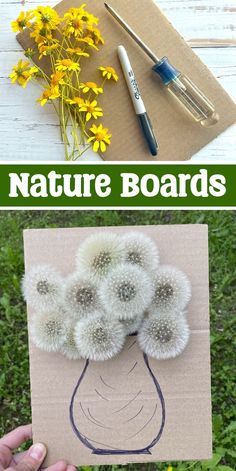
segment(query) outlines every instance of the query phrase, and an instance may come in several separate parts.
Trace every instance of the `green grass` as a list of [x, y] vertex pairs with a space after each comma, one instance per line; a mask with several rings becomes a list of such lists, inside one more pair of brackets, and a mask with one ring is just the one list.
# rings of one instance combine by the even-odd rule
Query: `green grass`
[[[214, 439], [214, 453], [213, 460], [206, 462], [184, 463], [172, 463], [173, 467], [179, 471], [190, 469], [194, 471], [206, 470], [229, 471], [234, 468], [236, 456], [236, 423], [235, 400], [236, 394], [234, 385], [235, 367], [235, 329], [236, 319], [235, 315], [236, 261], [236, 216], [234, 212], [164, 211], [79, 211], [51, 211], [41, 212], [20, 211], [16, 212], [0, 212], [0, 388], [1, 392], [0, 407], [0, 419], [1, 435], [19, 425], [30, 421], [30, 401], [29, 370], [25, 305], [21, 296], [20, 283], [24, 269], [23, 258], [22, 231], [26, 228], [69, 227], [150, 224], [207, 223], [209, 227], [210, 259], [211, 336], [213, 421]], [[142, 465], [95, 467], [92, 471], [138, 470], [152, 471], [157, 469], [162, 470], [167, 468], [168, 463], [158, 463], [158, 464]], [[93, 469], [83, 467], [83, 471]]]

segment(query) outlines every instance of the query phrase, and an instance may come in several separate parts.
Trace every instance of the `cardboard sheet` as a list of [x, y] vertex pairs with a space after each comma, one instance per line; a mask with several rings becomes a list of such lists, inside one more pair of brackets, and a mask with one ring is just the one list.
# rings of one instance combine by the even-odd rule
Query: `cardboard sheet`
[[[77, 465], [111, 464], [116, 463], [207, 459], [211, 457], [212, 444], [211, 429], [210, 360], [209, 339], [208, 282], [208, 236], [207, 225], [177, 225], [175, 226], [147, 226], [134, 228], [150, 236], [157, 242], [160, 252], [160, 262], [174, 265], [185, 271], [191, 280], [193, 296], [188, 308], [187, 316], [191, 331], [190, 341], [185, 351], [176, 359], [165, 361], [149, 360], [150, 371], [136, 342], [136, 337], [129, 337], [121, 354], [111, 360], [101, 363], [90, 362], [87, 366], [85, 361], [71, 361], [58, 354], [48, 354], [38, 349], [30, 342], [30, 363], [33, 433], [34, 441], [43, 441], [48, 447], [47, 466], [59, 459], [63, 458]], [[75, 268], [75, 253], [80, 243], [89, 235], [105, 228], [76, 228], [72, 229], [25, 230], [24, 235], [25, 259], [26, 272], [36, 263], [51, 263], [63, 275], [69, 275]], [[119, 233], [130, 231], [130, 227], [116, 227], [108, 229]], [[93, 448], [102, 450], [107, 449], [107, 453], [93, 453], [94, 450], [87, 447], [87, 442], [92, 443]], [[117, 450], [139, 450], [136, 454], [121, 453], [113, 453]], [[144, 451], [149, 443], [154, 443], [149, 453]], [[69, 408], [73, 401], [73, 415]], [[28, 317], [34, 313], [28, 308]], [[159, 383], [159, 391], [153, 378]], [[165, 420], [163, 425], [163, 415], [165, 411]]]
[[[100, 27], [106, 42], [98, 54], [93, 54], [93, 59], [86, 62], [86, 70], [83, 79], [99, 80], [99, 73], [95, 71], [97, 67], [112, 65], [118, 71], [120, 79], [117, 85], [108, 84], [106, 92], [100, 100], [104, 107], [104, 117], [103, 121], [113, 134], [112, 144], [103, 157], [107, 160], [143, 161], [152, 159], [142, 135], [122, 73], [117, 56], [117, 45], [122, 44], [127, 48], [147, 110], [151, 119], [160, 148], [158, 160], [187, 160], [228, 127], [236, 121], [236, 106], [211, 73], [181, 37], [157, 6], [150, 0], [111, 0], [110, 4], [115, 8], [159, 57], [167, 56], [173, 64], [186, 75], [188, 75], [214, 104], [221, 120], [214, 126], [208, 129], [195, 122], [169, 93], [161, 83], [160, 79], [151, 69], [153, 63], [115, 21], [105, 9], [103, 0], [87, 0], [87, 7], [91, 12], [100, 18]], [[70, 7], [75, 7], [81, 5], [81, 0], [64, 0], [55, 7], [61, 16]], [[18, 40], [25, 50], [33, 45], [32, 41], [26, 31], [18, 35]]]

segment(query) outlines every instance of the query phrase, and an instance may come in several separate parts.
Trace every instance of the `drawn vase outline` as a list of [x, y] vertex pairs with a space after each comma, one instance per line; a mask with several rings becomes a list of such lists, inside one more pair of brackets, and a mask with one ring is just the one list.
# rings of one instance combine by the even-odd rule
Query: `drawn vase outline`
[[141, 350], [136, 341], [136, 337], [128, 337], [123, 351], [116, 357], [106, 362], [106, 369], [103, 362], [95, 362], [87, 360], [72, 395], [70, 406], [70, 422], [74, 432], [83, 445], [90, 449], [92, 454], [103, 455], [118, 455], [151, 454], [151, 450], [159, 441], [163, 433], [166, 415], [164, 398], [159, 384], [149, 364], [148, 357]]

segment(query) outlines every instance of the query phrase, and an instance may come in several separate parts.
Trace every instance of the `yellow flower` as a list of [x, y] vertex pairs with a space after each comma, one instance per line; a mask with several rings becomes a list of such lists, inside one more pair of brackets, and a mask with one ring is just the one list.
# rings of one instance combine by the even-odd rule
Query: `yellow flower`
[[94, 44], [98, 45], [99, 44], [104, 44], [104, 39], [102, 38], [100, 30], [90, 25], [88, 25], [87, 28], [87, 36], [91, 37], [94, 43]]
[[88, 46], [93, 48], [97, 50], [98, 52], [98, 47], [95, 45], [91, 37], [85, 36], [87, 37], [79, 38], [75, 38], [77, 39], [77, 43], [78, 42], [86, 43]]
[[117, 82], [119, 78], [114, 68], [110, 67], [99, 67], [99, 69], [102, 73], [102, 76], [109, 80], [112, 79]]
[[56, 29], [56, 28], [60, 22], [60, 20], [59, 16], [55, 10], [49, 6], [44, 7], [40, 6], [40, 7], [36, 8], [33, 12], [35, 16], [35, 22], [39, 27], [49, 29]]
[[37, 26], [39, 25], [34, 25], [34, 30], [30, 33], [30, 37], [34, 38], [35, 42], [38, 44], [47, 43], [48, 41], [52, 41], [53, 37], [52, 39], [51, 31], [46, 28]]
[[99, 21], [99, 19], [92, 14], [88, 13], [87, 11], [83, 11], [82, 14], [82, 20], [85, 22], [89, 23], [90, 25], [94, 24], [97, 25]]
[[30, 79], [31, 80], [35, 73], [39, 72], [38, 71], [37, 67], [31, 67], [30, 63], [27, 61], [22, 62], [22, 58], [21, 60], [19, 60], [18, 64], [12, 68], [13, 72], [8, 76], [12, 79], [12, 83], [18, 82], [18, 84], [25, 88]]
[[12, 29], [14, 32], [23, 31], [24, 28], [31, 26], [32, 13], [30, 12], [21, 12], [15, 21], [12, 21], [11, 24]]
[[173, 468], [170, 464], [167, 468], [167, 471], [173, 471]]
[[86, 122], [87, 122], [92, 118], [96, 119], [99, 117], [103, 116], [102, 108], [98, 107], [97, 106], [97, 101], [95, 100], [91, 102], [90, 102], [87, 100], [85, 100], [83, 104], [79, 105], [79, 111], [82, 112], [86, 112]]
[[80, 71], [80, 67], [78, 63], [76, 63], [69, 59], [64, 59], [60, 60], [57, 60], [56, 63], [56, 70], [69, 71]]
[[84, 4], [77, 8], [70, 8], [65, 14], [63, 20], [65, 23], [64, 31], [65, 35], [69, 37], [72, 35], [75, 37], [81, 36], [83, 32], [83, 30], [86, 24], [90, 26], [94, 25], [93, 24], [97, 25], [99, 20], [93, 15], [84, 10], [85, 4]]
[[91, 91], [95, 93], [97, 96], [99, 93], [103, 93], [103, 91], [102, 87], [98, 87], [96, 83], [92, 82], [87, 82], [85, 83], [81, 83], [79, 88], [82, 89], [83, 93], [87, 93]]
[[65, 83], [63, 79], [63, 78], [65, 75], [66, 74], [60, 71], [57, 71], [51, 75], [51, 79], [50, 83], [51, 87], [54, 87], [59, 85], [63, 85]]
[[39, 58], [40, 59], [44, 56], [50, 55], [50, 53], [54, 50], [56, 50], [59, 46], [59, 42], [56, 40], [54, 40], [54, 42], [50, 44], [46, 45], [48, 44], [41, 43], [38, 45], [38, 49], [40, 53]]
[[75, 48], [67, 48], [66, 51], [70, 54], [74, 54], [80, 56], [89, 57], [89, 54], [85, 52], [79, 47]]
[[60, 94], [59, 89], [56, 85], [55, 87], [49, 87], [45, 89], [43, 93], [37, 101], [38, 102], [40, 102], [41, 106], [43, 106], [50, 100], [58, 99], [56, 98], [60, 97]]
[[101, 152], [105, 152], [108, 144], [109, 145], [111, 144], [110, 139], [112, 136], [106, 127], [105, 129], [101, 123], [98, 127], [94, 123], [93, 125], [90, 129], [91, 133], [95, 135], [89, 138], [87, 142], [92, 142], [93, 144], [93, 148], [94, 152], [98, 152], [100, 148]]
[[80, 8], [70, 8], [65, 14], [63, 20], [67, 21], [66, 22], [64, 29], [64, 31], [65, 35], [69, 37], [72, 35], [76, 37], [82, 34], [85, 21], [82, 18], [83, 14], [83, 10]]
[[84, 100], [80, 97], [75, 97], [71, 99], [66, 99], [65, 102], [66, 100], [69, 104], [74, 105], [74, 104], [76, 105], [80, 105], [84, 104]]

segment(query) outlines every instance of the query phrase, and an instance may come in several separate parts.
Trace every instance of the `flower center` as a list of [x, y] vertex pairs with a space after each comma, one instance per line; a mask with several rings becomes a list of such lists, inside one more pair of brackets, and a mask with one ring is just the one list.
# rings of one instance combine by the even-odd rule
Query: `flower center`
[[49, 336], [57, 336], [61, 334], [62, 328], [60, 324], [55, 320], [49, 320], [45, 325], [46, 334]]
[[47, 280], [42, 280], [37, 283], [37, 290], [40, 295], [45, 295], [49, 293], [49, 282], [48, 284]]
[[91, 288], [87, 288], [85, 287], [83, 288], [79, 288], [76, 293], [76, 300], [78, 303], [79, 304], [85, 306], [83, 307], [87, 307], [89, 306], [93, 303], [94, 299], [94, 292]]
[[129, 262], [130, 262], [134, 264], [142, 265], [142, 258], [140, 253], [134, 251], [130, 251], [127, 256], [128, 263]]
[[87, 107], [87, 111], [91, 113], [93, 113], [95, 109], [93, 106], [89, 105]]
[[92, 336], [93, 336], [93, 340], [97, 343], [101, 344], [107, 341], [107, 333], [102, 326], [100, 326], [94, 329]]
[[97, 86], [97, 84], [93, 82], [88, 82], [86, 83], [87, 87], [88, 87], [92, 89], [92, 88], [96, 88]]
[[18, 20], [18, 25], [23, 28], [26, 26], [26, 20], [20, 20], [19, 22]]
[[117, 293], [119, 300], [123, 302], [128, 302], [132, 300], [136, 295], [136, 289], [134, 285], [130, 282], [124, 282], [120, 284], [118, 288]]
[[73, 62], [69, 59], [65, 59], [61, 61], [61, 64], [68, 67], [72, 65]]
[[163, 301], [167, 300], [173, 296], [174, 292], [174, 290], [172, 286], [168, 283], [163, 283], [157, 287], [155, 291], [155, 295], [154, 299], [157, 304], [159, 300]]
[[39, 33], [41, 36], [46, 37], [47, 35], [47, 30], [44, 28], [42, 28]]
[[43, 14], [41, 17], [42, 24], [43, 23], [48, 24], [50, 22], [51, 18], [52, 17], [48, 14]]
[[98, 255], [94, 257], [92, 265], [95, 269], [101, 270], [111, 264], [112, 258], [110, 252], [103, 251], [98, 254]]
[[153, 335], [154, 339], [158, 341], [163, 344], [165, 344], [171, 341], [173, 334], [173, 332], [170, 327], [169, 327], [165, 324], [161, 325], [158, 325], [155, 330], [154, 328]]
[[75, 29], [79, 28], [83, 25], [82, 24], [80, 19], [76, 19], [72, 21], [72, 24]]
[[105, 133], [99, 132], [101, 133], [97, 133], [96, 136], [96, 140], [98, 141], [102, 141], [103, 140], [105, 135], [103, 134]]

